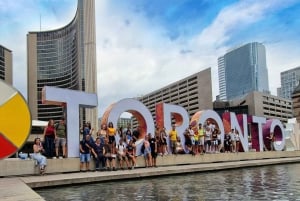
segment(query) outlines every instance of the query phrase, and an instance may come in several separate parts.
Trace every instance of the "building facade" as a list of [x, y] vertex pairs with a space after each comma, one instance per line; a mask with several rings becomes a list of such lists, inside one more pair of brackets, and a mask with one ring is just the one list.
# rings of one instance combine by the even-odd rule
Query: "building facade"
[[163, 102], [165, 103], [179, 105], [186, 109], [190, 117], [200, 110], [208, 109], [212, 109], [212, 96], [211, 73], [211, 67], [183, 79], [175, 82], [167, 86], [162, 88], [143, 96], [137, 99], [142, 102], [150, 111], [152, 115], [155, 121], [155, 108], [156, 104]]
[[300, 78], [300, 66], [295, 68], [294, 68], [280, 73], [281, 79], [281, 85], [279, 93], [277, 95], [282, 97], [285, 98], [292, 99], [292, 94], [294, 90], [297, 86], [299, 82]]
[[293, 114], [299, 124], [300, 122], [300, 82], [296, 87], [292, 93], [292, 97], [293, 109]]
[[214, 102], [214, 110], [221, 114], [226, 111], [234, 112], [238, 114], [244, 114], [253, 115], [261, 117], [264, 117], [268, 119], [279, 119], [282, 123], [287, 123], [288, 119], [293, 118], [293, 108], [291, 100], [268, 94], [269, 93], [264, 93], [256, 91], [253, 91], [244, 96], [244, 97], [229, 101], [218, 102]]
[[[97, 80], [95, 24], [95, 4], [94, 0], [78, 0], [78, 7], [74, 18], [69, 24], [59, 29], [47, 31], [31, 32], [27, 33], [27, 51], [28, 73], [28, 101], [33, 119], [41, 120], [58, 119], [64, 115], [64, 108], [59, 106], [45, 105], [42, 104], [42, 88], [45, 86], [51, 86], [84, 91], [90, 93], [97, 93]], [[97, 123], [98, 113], [96, 108], [92, 109], [81, 109], [80, 115], [82, 120], [90, 122], [94, 128], [97, 128]]]
[[12, 71], [13, 71], [12, 66], [12, 51], [8, 49], [1, 45], [0, 46], [0, 79], [5, 81], [7, 83], [12, 85], [13, 84], [13, 80]]
[[219, 89], [220, 95], [220, 100], [231, 100], [240, 97], [253, 91], [258, 91], [266, 93], [269, 93], [268, 74], [266, 63], [266, 53], [264, 45], [260, 43], [253, 42], [229, 51], [225, 55], [218, 58]]

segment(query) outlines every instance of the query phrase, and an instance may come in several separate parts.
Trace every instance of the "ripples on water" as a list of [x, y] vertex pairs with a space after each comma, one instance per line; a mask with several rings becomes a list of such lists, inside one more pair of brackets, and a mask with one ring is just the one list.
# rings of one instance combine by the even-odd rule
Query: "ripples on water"
[[104, 200], [115, 201], [122, 200], [126, 201], [137, 200], [149, 200], [168, 201], [166, 200], [183, 201], [212, 200], [300, 200], [300, 164], [290, 164], [288, 165], [279, 165], [229, 170], [197, 173], [182, 175], [143, 179], [139, 180], [119, 181], [82, 185], [71, 186], [48, 189], [40, 189], [36, 190], [44, 199], [49, 200]]

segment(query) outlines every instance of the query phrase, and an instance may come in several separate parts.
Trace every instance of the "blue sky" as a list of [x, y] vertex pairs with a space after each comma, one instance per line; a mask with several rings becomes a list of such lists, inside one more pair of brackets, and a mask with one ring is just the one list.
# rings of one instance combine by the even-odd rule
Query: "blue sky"
[[[96, 0], [97, 55], [99, 111], [100, 116], [110, 104], [124, 98], [134, 97], [145, 94], [204, 69], [212, 66], [213, 92], [213, 100], [218, 93], [217, 58], [225, 53], [229, 49], [250, 42], [261, 42], [266, 46], [270, 91], [276, 96], [276, 88], [280, 86], [280, 72], [300, 66], [300, 19], [298, 15], [300, 11], [300, 1], [294, 0], [178, 0]], [[75, 14], [78, 0], [0, 0], [0, 43], [13, 51], [14, 79], [14, 84], [27, 98], [26, 53], [26, 34], [30, 31], [40, 31], [40, 15], [41, 17], [41, 30], [48, 30], [60, 28], [70, 22]]]

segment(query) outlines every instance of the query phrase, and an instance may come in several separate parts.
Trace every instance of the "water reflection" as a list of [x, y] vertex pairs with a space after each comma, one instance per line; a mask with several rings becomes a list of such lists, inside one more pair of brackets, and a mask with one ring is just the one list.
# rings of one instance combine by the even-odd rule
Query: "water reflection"
[[251, 168], [245, 168], [212, 172], [198, 173], [176, 176], [172, 176], [139, 180], [121, 181], [73, 186], [64, 187], [49, 189], [40, 189], [36, 191], [47, 200], [126, 200], [159, 200], [163, 201], [170, 200], [178, 201], [209, 200], [300, 200], [300, 176], [299, 172], [300, 164], [291, 164], [287, 165], [279, 165]]

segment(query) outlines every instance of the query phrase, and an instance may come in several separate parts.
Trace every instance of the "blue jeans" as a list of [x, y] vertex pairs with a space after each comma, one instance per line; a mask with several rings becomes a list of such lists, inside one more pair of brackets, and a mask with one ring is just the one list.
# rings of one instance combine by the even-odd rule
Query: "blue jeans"
[[41, 167], [39, 168], [44, 168], [47, 164], [47, 162], [46, 157], [39, 153], [35, 153], [32, 155], [33, 159], [37, 161], [39, 166]]
[[49, 137], [45, 136], [45, 145], [44, 143], [46, 155], [48, 157], [53, 157], [54, 155], [54, 139], [53, 137]]

